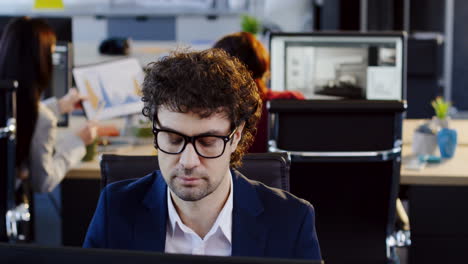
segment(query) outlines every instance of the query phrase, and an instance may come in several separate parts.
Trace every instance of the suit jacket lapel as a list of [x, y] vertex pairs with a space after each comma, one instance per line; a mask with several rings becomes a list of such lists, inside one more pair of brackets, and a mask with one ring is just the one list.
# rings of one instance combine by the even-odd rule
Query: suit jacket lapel
[[238, 172], [233, 170], [231, 172], [233, 176], [234, 190], [233, 220], [232, 231], [232, 256], [264, 256], [267, 237], [267, 228], [259, 218], [264, 209], [262, 203], [259, 199], [256, 191], [253, 186], [249, 183], [247, 179]]
[[153, 251], [164, 252], [165, 248], [167, 214], [167, 186], [162, 176], [159, 171], [155, 171], [154, 174], [155, 179], [151, 187], [143, 198], [143, 205], [137, 209], [135, 217], [134, 234], [134, 239], [135, 249]]

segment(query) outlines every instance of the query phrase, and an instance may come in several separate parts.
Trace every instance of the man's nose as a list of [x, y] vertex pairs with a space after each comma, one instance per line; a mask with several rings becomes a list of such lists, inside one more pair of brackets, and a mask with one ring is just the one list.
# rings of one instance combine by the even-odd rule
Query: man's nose
[[200, 158], [195, 149], [193, 145], [194, 144], [188, 143], [185, 148], [181, 155], [179, 162], [186, 169], [191, 169], [199, 165], [200, 163]]

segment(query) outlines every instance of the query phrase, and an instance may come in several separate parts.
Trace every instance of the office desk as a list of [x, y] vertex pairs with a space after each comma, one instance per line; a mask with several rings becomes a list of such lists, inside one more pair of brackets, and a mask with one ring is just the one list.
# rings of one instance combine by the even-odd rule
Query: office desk
[[[468, 186], [468, 146], [459, 146], [457, 147], [455, 156], [451, 159], [445, 160], [439, 164], [428, 164], [423, 170], [410, 170], [405, 168], [404, 163], [407, 158], [411, 155], [411, 145], [404, 145], [402, 153], [403, 159], [403, 164], [401, 168], [401, 174], [400, 183], [404, 185], [455, 185]], [[89, 162], [84, 162], [73, 168], [66, 174], [66, 180], [77, 179], [91, 179], [100, 180], [99, 156], [96, 156], [94, 160]], [[135, 147], [127, 147], [115, 152], [109, 152], [113, 154], [124, 155], [155, 155], [153, 146], [137, 146]]]
[[[411, 227], [412, 243], [409, 253], [409, 263], [465, 263], [468, 250], [468, 196], [468, 120], [450, 120], [450, 127], [458, 131], [458, 144], [455, 155], [452, 159], [444, 161], [440, 164], [429, 164], [421, 171], [407, 170], [402, 164], [401, 173], [401, 185], [408, 189], [407, 194], [410, 208], [409, 215]], [[416, 128], [428, 120], [414, 119], [416, 120], [404, 120], [403, 131], [403, 144], [402, 154], [404, 163], [406, 157], [411, 154], [411, 145], [413, 134]]]
[[400, 184], [407, 185], [426, 185], [449, 186], [468, 186], [468, 145], [457, 145], [455, 156], [451, 159], [444, 160], [438, 164], [427, 164], [423, 170], [410, 170], [405, 168], [405, 162], [411, 154], [411, 145], [407, 144], [403, 146], [402, 153], [403, 160], [401, 170]]
[[[468, 249], [468, 145], [458, 145], [454, 157], [439, 164], [429, 164], [423, 169], [418, 171], [406, 169], [403, 163], [401, 172], [401, 185], [406, 187], [409, 205], [409, 215], [411, 228], [412, 242], [409, 252], [409, 263], [465, 263]], [[411, 145], [407, 144], [403, 146], [403, 162], [411, 153]]]
[[[83, 162], [72, 168], [68, 171], [65, 177], [66, 180], [77, 179], [89, 179], [100, 180], [100, 171], [99, 160], [102, 153], [95, 156], [94, 160], [87, 162]], [[155, 155], [156, 151], [152, 145], [148, 146], [149, 145], [139, 145], [135, 146], [124, 146], [116, 151], [105, 152], [109, 154], [124, 155]]]
[[[89, 224], [92, 218], [100, 193], [100, 177], [99, 154], [91, 161], [81, 163], [69, 170], [61, 184], [62, 218], [62, 244], [66, 246], [81, 246]], [[156, 151], [152, 145], [143, 145], [139, 146], [124, 146], [115, 151], [107, 153], [122, 155], [155, 155]]]
[[[458, 145], [455, 157], [440, 164], [427, 166], [423, 171], [406, 170], [402, 165], [401, 174], [401, 184], [412, 185], [410, 184], [437, 185], [468, 185], [468, 147], [468, 120], [451, 120], [451, 126], [458, 131]], [[100, 172], [98, 158], [97, 156], [92, 162], [84, 162], [73, 168], [66, 174], [66, 179], [100, 179]], [[411, 154], [411, 143], [413, 133], [417, 126], [428, 120], [416, 119], [410, 120], [404, 120], [403, 133], [403, 143], [402, 156], [404, 157]], [[122, 155], [150, 155], [154, 154], [154, 149], [152, 145], [141, 145], [143, 146], [129, 147], [125, 146], [117, 151], [111, 153]], [[118, 122], [123, 123], [120, 119]]]

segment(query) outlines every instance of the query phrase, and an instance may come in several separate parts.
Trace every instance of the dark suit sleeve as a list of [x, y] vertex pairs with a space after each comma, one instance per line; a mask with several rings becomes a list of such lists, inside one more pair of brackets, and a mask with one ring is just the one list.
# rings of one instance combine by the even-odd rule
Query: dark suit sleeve
[[295, 258], [314, 259], [321, 260], [321, 254], [315, 227], [315, 215], [313, 207], [309, 203], [305, 208], [303, 217], [302, 224], [299, 229], [298, 236], [295, 247]]
[[107, 198], [108, 192], [106, 187], [101, 193], [95, 213], [87, 231], [83, 246], [85, 248], [107, 248], [107, 229], [106, 227], [107, 219], [108, 197]]

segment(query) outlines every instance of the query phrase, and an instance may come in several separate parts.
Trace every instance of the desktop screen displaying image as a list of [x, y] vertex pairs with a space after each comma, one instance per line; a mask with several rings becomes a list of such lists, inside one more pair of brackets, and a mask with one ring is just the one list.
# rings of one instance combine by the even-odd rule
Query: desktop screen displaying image
[[380, 100], [399, 100], [404, 99], [405, 64], [404, 49], [404, 34], [380, 34], [382, 35], [359, 33], [354, 34], [324, 33], [299, 34], [289, 33], [276, 33], [271, 36], [270, 43], [271, 65], [271, 89], [275, 91], [293, 90], [302, 92], [307, 99], [357, 99]]

